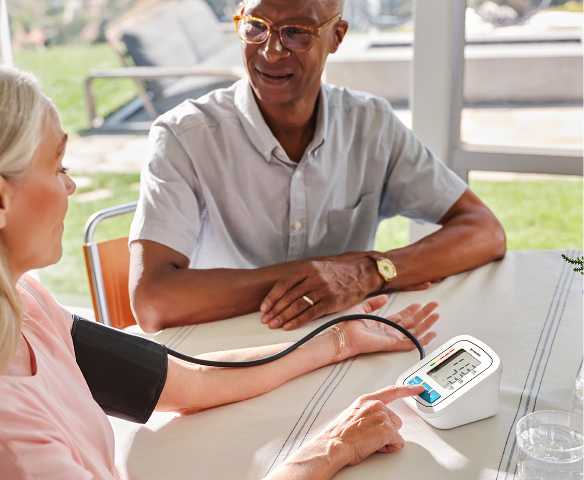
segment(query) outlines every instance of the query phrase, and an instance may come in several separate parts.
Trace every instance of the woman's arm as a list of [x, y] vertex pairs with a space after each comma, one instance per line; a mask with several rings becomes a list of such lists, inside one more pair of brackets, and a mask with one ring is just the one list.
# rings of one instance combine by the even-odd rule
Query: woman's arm
[[[328, 364], [335, 358], [339, 350], [339, 339], [333, 331], [326, 331], [279, 360], [260, 366], [244, 368], [217, 368], [191, 364], [169, 356], [167, 380], [155, 410], [188, 413], [257, 396], [270, 391], [292, 379]], [[374, 321], [350, 321], [338, 325], [347, 341], [338, 361], [363, 353], [382, 351], [405, 350], [415, 348], [412, 343], [396, 330]], [[436, 336], [434, 332], [426, 333], [439, 318], [433, 311], [438, 303], [432, 302], [423, 308], [418, 303], [389, 318], [401, 324], [419, 338], [421, 344], [426, 344]], [[204, 358], [227, 361], [242, 361], [266, 357], [278, 352], [291, 344], [290, 343], [208, 354]], [[378, 296], [365, 301], [347, 313], [366, 314], [375, 311], [386, 303], [387, 296]]]
[[[334, 333], [328, 332], [316, 337], [279, 360], [263, 365], [244, 368], [228, 368], [210, 367], [192, 364], [169, 355], [167, 379], [156, 408], [157, 411], [178, 411], [184, 413], [191, 413], [215, 406], [239, 401], [257, 396], [270, 391], [292, 379], [312, 370], [328, 364], [334, 357], [338, 349], [338, 342]], [[267, 357], [287, 348], [291, 343], [274, 345], [200, 355], [200, 358], [224, 361], [244, 361]]]

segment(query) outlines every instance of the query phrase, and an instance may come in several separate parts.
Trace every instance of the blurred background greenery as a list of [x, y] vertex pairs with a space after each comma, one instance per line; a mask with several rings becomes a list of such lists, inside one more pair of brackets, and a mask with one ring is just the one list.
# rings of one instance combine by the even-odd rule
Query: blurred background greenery
[[[55, 104], [59, 112], [64, 130], [72, 135], [88, 126], [83, 87], [85, 79], [92, 69], [111, 68], [122, 67], [121, 61], [108, 44], [97, 43], [90, 45], [60, 45], [40, 50], [30, 48], [14, 52], [14, 63], [16, 67], [32, 72], [37, 76], [41, 89]], [[97, 99], [97, 114], [104, 118], [126, 104], [136, 96], [136, 89], [132, 79], [95, 79], [94, 84]]]

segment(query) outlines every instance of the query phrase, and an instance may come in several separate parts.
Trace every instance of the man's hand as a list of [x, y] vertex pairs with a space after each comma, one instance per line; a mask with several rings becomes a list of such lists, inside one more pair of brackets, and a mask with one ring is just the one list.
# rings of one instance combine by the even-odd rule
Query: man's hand
[[[298, 271], [283, 278], [277, 282], [262, 302], [260, 309], [263, 314], [261, 321], [268, 324], [272, 328], [278, 328], [283, 325], [284, 330], [293, 330], [315, 319], [350, 307], [362, 300], [369, 294], [380, 290], [385, 282], [378, 272], [374, 261], [361, 252], [351, 252], [337, 256], [315, 259], [300, 267]], [[312, 306], [304, 297], [308, 297], [313, 302]]]

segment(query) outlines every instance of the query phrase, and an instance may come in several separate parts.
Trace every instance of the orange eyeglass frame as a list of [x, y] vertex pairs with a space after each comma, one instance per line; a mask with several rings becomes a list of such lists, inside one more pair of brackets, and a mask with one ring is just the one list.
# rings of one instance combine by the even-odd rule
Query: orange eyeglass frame
[[[273, 31], [277, 31], [281, 42], [285, 47], [295, 51], [302, 52], [310, 50], [314, 43], [315, 38], [324, 30], [331, 25], [334, 21], [339, 19], [342, 15], [339, 13], [317, 28], [304, 25], [285, 25], [278, 27], [272, 25], [265, 20], [257, 17], [250, 16], [234, 15], [233, 19], [235, 23], [238, 34], [241, 40], [249, 44], [262, 44], [268, 39]], [[286, 45], [282, 37], [281, 30], [288, 27], [299, 28], [307, 30], [312, 33], [312, 40], [310, 45], [305, 49], [298, 49], [292, 48]], [[238, 23], [243, 19], [247, 19], [260, 22], [268, 28], [268, 33], [265, 39], [259, 42], [253, 42], [243, 39], [239, 33]], [[242, 13], [244, 6], [242, 2], [237, 12]]]

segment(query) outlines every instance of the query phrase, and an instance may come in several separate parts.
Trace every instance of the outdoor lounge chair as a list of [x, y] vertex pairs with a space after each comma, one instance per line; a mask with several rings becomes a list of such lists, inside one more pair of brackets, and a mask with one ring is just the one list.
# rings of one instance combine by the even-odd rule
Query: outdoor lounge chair
[[[124, 64], [124, 68], [92, 71], [85, 81], [86, 102], [90, 127], [99, 127], [103, 130], [148, 130], [153, 120], [159, 115], [172, 108], [188, 98], [197, 98], [215, 89], [228, 86], [246, 75], [241, 57], [240, 42], [234, 31], [229, 35], [212, 10], [203, 0], [164, 1], [152, 0], [145, 8], [142, 2], [140, 12], [132, 11], [107, 26], [105, 33], [108, 40]], [[94, 96], [92, 83], [95, 78], [132, 78], [136, 85], [139, 97], [104, 121], [96, 117]], [[232, 23], [228, 28], [233, 29]]]

